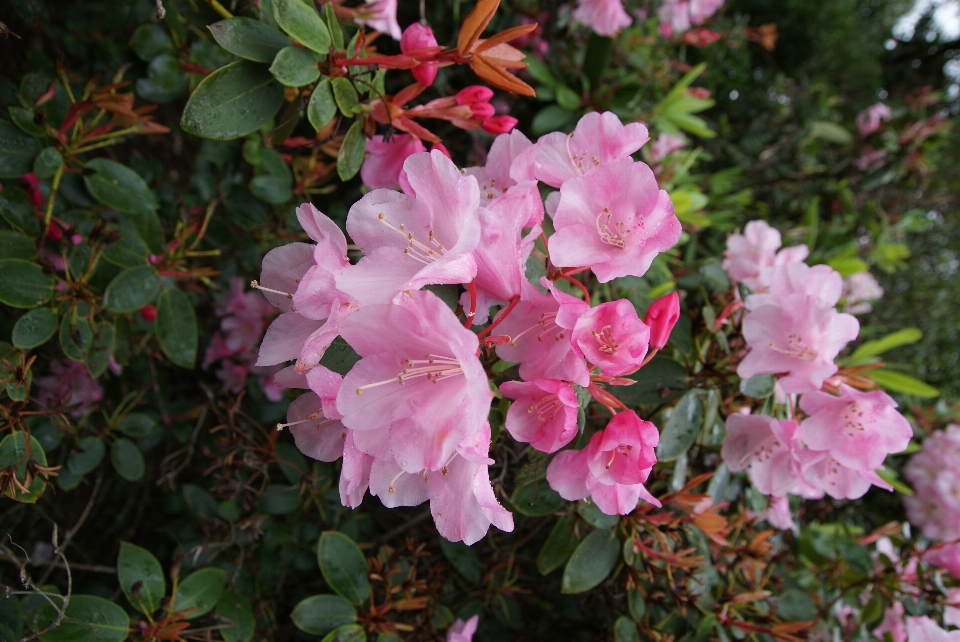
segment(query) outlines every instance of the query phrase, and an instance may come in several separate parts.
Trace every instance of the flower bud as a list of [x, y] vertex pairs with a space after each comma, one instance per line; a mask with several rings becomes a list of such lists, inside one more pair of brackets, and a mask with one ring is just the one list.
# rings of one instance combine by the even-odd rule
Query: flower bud
[[469, 86], [458, 92], [455, 98], [458, 105], [463, 105], [487, 102], [493, 97], [494, 93], [490, 88], [478, 85]]
[[48, 238], [54, 241], [60, 241], [64, 236], [63, 232], [60, 228], [56, 223], [51, 221], [47, 232]]
[[155, 306], [149, 304], [142, 307], [139, 312], [144, 321], [151, 322], [155, 320], [157, 312]]
[[495, 108], [489, 102], [481, 102], [479, 103], [473, 103], [469, 105], [474, 118], [482, 122], [494, 116], [495, 112]]
[[679, 318], [680, 313], [679, 296], [675, 291], [654, 301], [648, 309], [644, 318], [644, 323], [650, 327], [650, 346], [659, 350], [665, 346], [672, 330]]
[[[404, 30], [400, 42], [401, 51], [405, 53], [419, 49], [439, 46], [430, 27], [417, 23], [413, 23]], [[415, 78], [421, 85], [430, 86], [436, 78], [438, 68], [436, 62], [421, 62], [410, 70]]]
[[505, 115], [489, 117], [483, 121], [481, 127], [487, 132], [493, 135], [509, 133], [517, 125], [518, 121], [515, 117]]

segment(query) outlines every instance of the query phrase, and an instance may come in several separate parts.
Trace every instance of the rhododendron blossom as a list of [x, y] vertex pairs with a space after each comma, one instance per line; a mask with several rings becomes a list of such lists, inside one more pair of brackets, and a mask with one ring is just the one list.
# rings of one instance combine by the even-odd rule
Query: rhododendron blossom
[[861, 137], [865, 137], [879, 129], [881, 122], [890, 120], [892, 116], [892, 112], [889, 106], [881, 102], [877, 102], [858, 114], [856, 118], [856, 123]]
[[358, 11], [354, 21], [389, 35], [395, 40], [400, 40], [402, 35], [397, 19], [397, 10], [398, 0], [372, 0], [361, 7]]
[[903, 497], [908, 517], [912, 523], [918, 526], [926, 537], [936, 540], [949, 541], [960, 539], [960, 426], [950, 425], [944, 430], [934, 432], [924, 442], [921, 451], [914, 454], [903, 470], [904, 476], [913, 487], [915, 494]]
[[788, 494], [798, 494], [802, 491], [816, 492], [803, 477], [800, 442], [797, 422], [788, 420], [777, 420], [767, 416], [733, 414], [727, 418], [726, 425], [728, 435], [723, 444], [721, 454], [728, 468], [734, 472], [747, 471], [756, 488], [764, 494], [782, 497]]
[[603, 375], [622, 375], [638, 368], [647, 352], [649, 344], [650, 328], [640, 320], [632, 303], [624, 298], [617, 301], [600, 304], [583, 314], [576, 323], [571, 338], [575, 347], [592, 364], [599, 367]]
[[382, 136], [378, 135], [366, 140], [366, 156], [361, 167], [360, 175], [364, 185], [374, 189], [380, 188], [393, 189], [401, 185], [400, 175], [403, 170], [403, 164], [406, 159], [413, 154], [426, 151], [423, 142], [409, 134], [394, 134], [389, 140]]
[[505, 429], [518, 441], [530, 444], [533, 448], [548, 453], [555, 452], [570, 442], [577, 435], [577, 418], [580, 405], [575, 392], [571, 385], [561, 381], [546, 379], [534, 379], [528, 382], [520, 382], [512, 381], [501, 384], [500, 391], [504, 396], [515, 401], [511, 404], [505, 419]]
[[843, 281], [842, 297], [844, 301], [846, 312], [855, 315], [869, 313], [872, 309], [872, 302], [882, 297], [885, 292], [872, 274], [866, 271], [861, 271], [846, 277]]
[[940, 545], [933, 548], [924, 553], [923, 558], [930, 564], [944, 569], [956, 578], [960, 579], [960, 542], [950, 544]]
[[688, 142], [683, 136], [674, 136], [670, 134], [660, 134], [656, 140], [650, 145], [650, 162], [654, 164], [658, 163], [670, 154], [684, 148]]
[[603, 36], [611, 36], [632, 23], [632, 19], [625, 10], [621, 0], [578, 0], [578, 4], [573, 13], [574, 19], [588, 26], [596, 33]]
[[925, 616], [921, 617], [908, 617], [906, 620], [906, 634], [908, 642], [960, 642], [960, 630], [950, 631], [943, 629], [930, 617]]
[[94, 404], [103, 398], [103, 391], [97, 381], [90, 376], [84, 363], [66, 360], [52, 362], [49, 375], [38, 377], [36, 383], [38, 390], [37, 402], [40, 407], [66, 412], [75, 417], [81, 417], [91, 410]]
[[448, 631], [446, 642], [472, 642], [473, 636], [476, 632], [479, 620], [479, 616], [475, 615], [465, 621], [458, 619], [451, 625]]
[[[400, 49], [404, 54], [419, 49], [437, 47], [438, 43], [430, 27], [416, 22], [411, 24], [404, 30], [400, 39]], [[419, 83], [425, 86], [430, 86], [436, 78], [438, 67], [436, 62], [428, 61], [419, 64], [411, 70], [414, 77]]]
[[657, 350], [662, 349], [668, 342], [670, 335], [680, 316], [679, 294], [675, 291], [655, 300], [646, 311], [643, 321], [650, 329], [650, 346]]
[[658, 11], [658, 16], [662, 22], [661, 29], [664, 35], [669, 36], [686, 31], [693, 25], [701, 24], [718, 10], [723, 4], [725, 0], [665, 0]]
[[724, 261], [722, 265], [732, 279], [743, 283], [755, 291], [768, 287], [774, 266], [803, 261], [807, 257], [808, 248], [803, 245], [780, 249], [782, 242], [780, 232], [759, 219], [746, 224], [743, 234], [733, 234], [728, 238]]

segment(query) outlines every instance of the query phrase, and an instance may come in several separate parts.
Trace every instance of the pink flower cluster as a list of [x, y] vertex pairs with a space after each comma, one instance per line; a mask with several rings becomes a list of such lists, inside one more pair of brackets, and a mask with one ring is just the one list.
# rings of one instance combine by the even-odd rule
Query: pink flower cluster
[[879, 102], [859, 113], [855, 120], [861, 137], [865, 137], [878, 130], [882, 122], [889, 121], [892, 117], [892, 112], [889, 106], [883, 103]]
[[725, 0], [665, 0], [657, 12], [661, 21], [660, 32], [666, 37], [685, 32], [693, 26], [701, 24], [708, 18], [718, 11], [723, 4]]
[[632, 23], [632, 19], [623, 7], [622, 0], [578, 0], [577, 6], [573, 13], [573, 19], [590, 27], [593, 31], [602, 36], [612, 36]]
[[255, 292], [246, 290], [243, 278], [233, 278], [230, 282], [230, 289], [216, 300], [215, 313], [221, 320], [220, 328], [214, 335], [204, 355], [203, 368], [207, 370], [214, 362], [221, 362], [216, 375], [223, 383], [225, 389], [235, 395], [244, 389], [249, 374], [256, 375], [268, 399], [275, 402], [282, 398], [282, 390], [272, 380], [277, 368], [255, 367], [258, 346], [270, 319], [274, 314], [273, 307]]
[[[264, 337], [256, 364], [266, 366], [296, 361], [275, 375], [278, 386], [310, 389], [291, 404], [287, 423], [300, 449], [310, 457], [330, 462], [342, 456], [340, 491], [343, 505], [357, 507], [367, 490], [388, 507], [417, 505], [428, 501], [439, 532], [449, 540], [474, 543], [492, 526], [512, 531], [513, 516], [499, 504], [489, 478], [491, 430], [487, 419], [495, 393], [480, 356], [483, 348], [518, 366], [521, 380], [504, 383], [498, 393], [512, 400], [504, 428], [515, 438], [550, 454], [570, 444], [578, 434], [579, 388], [585, 388], [615, 415], [606, 428], [592, 436], [585, 450], [560, 452], [546, 471], [549, 483], [568, 500], [590, 496], [608, 513], [628, 513], [641, 498], [656, 502], [642, 486], [655, 462], [656, 428], [619, 404], [602, 386], [627, 383], [617, 378], [639, 369], [665, 343], [680, 311], [676, 292], [653, 304], [642, 321], [629, 300], [610, 301], [594, 307], [557, 283], [579, 284], [571, 275], [591, 269], [601, 282], [623, 275], [643, 275], [656, 255], [678, 242], [681, 228], [666, 193], [660, 190], [649, 167], [629, 157], [648, 140], [645, 126], [623, 125], [613, 113], [585, 115], [572, 134], [549, 134], [533, 144], [518, 132], [498, 136], [484, 166], [461, 170], [440, 151], [411, 153], [402, 163], [403, 192], [375, 188], [349, 210], [345, 229], [363, 256], [353, 264], [347, 258], [347, 239], [336, 224], [307, 203], [297, 209], [299, 222], [315, 244], [294, 243], [272, 250], [264, 259], [259, 289], [281, 312]], [[337, 335], [361, 358], [342, 378], [318, 363]], [[528, 279], [526, 264], [539, 237], [546, 241], [552, 272], [535, 283]], [[460, 302], [465, 322], [425, 285], [462, 285]], [[537, 182], [560, 189], [546, 200], [556, 232], [548, 239], [542, 233], [545, 208]]]
[[873, 485], [893, 489], [876, 474], [888, 454], [903, 451], [914, 433], [893, 399], [881, 391], [862, 392], [836, 380], [831, 382], [838, 395], [820, 391], [826, 381], [837, 373], [836, 355], [860, 333], [857, 319], [836, 309], [843, 287], [842, 277], [827, 265], [805, 265], [806, 246], [781, 249], [780, 234], [760, 220], [747, 224], [745, 234], [730, 236], [724, 266], [733, 280], [746, 283], [756, 292], [745, 299], [742, 331], [749, 350], [738, 366], [737, 374], [745, 379], [763, 374], [776, 375], [779, 392], [800, 396], [799, 408], [807, 417], [799, 422], [792, 398], [789, 406], [794, 419], [779, 420], [763, 415], [731, 415], [727, 421], [728, 434], [721, 453], [731, 471], [747, 471], [758, 491], [776, 498], [770, 516], [774, 524], [791, 525], [785, 497], [791, 494], [807, 498], [829, 496], [840, 499], [860, 498]]
[[[950, 425], [945, 430], [934, 433], [923, 442], [921, 451], [915, 454], [904, 468], [902, 473], [915, 489], [915, 494], [903, 498], [909, 519], [922, 530], [924, 536], [934, 540], [948, 541], [960, 539], [960, 426]], [[960, 550], [954, 553], [958, 559], [952, 564], [960, 578]]]
[[95, 403], [103, 399], [103, 391], [98, 382], [91, 377], [84, 363], [67, 360], [51, 362], [49, 375], [37, 378], [36, 383], [38, 391], [37, 402], [40, 407], [67, 413], [76, 418], [81, 417], [90, 411]]

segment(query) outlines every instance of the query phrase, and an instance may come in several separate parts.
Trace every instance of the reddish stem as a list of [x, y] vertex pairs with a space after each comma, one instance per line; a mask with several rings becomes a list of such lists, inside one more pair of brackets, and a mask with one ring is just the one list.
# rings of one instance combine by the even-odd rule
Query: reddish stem
[[476, 289], [474, 281], [470, 281], [468, 288], [470, 295], [470, 309], [463, 327], [469, 329], [471, 325], [476, 312], [477, 298]]
[[649, 352], [639, 366], [631, 372], [635, 372], [649, 363], [654, 357], [658, 353], [659, 349], [655, 348]]
[[742, 299], [736, 299], [728, 304], [714, 322], [715, 328], [720, 329], [723, 324], [732, 313], [743, 307], [744, 303]]
[[507, 317], [517, 304], [520, 298], [519, 295], [512, 298], [508, 306], [502, 310], [498, 317], [486, 328], [479, 333], [478, 334], [478, 338], [482, 338], [489, 333]]
[[590, 269], [589, 265], [584, 267], [567, 268], [561, 271], [564, 275], [571, 276], [584, 272]]
[[584, 285], [579, 281], [575, 279], [570, 276], [561, 273], [559, 277], [570, 282], [578, 287], [582, 292], [584, 294], [585, 300], [588, 304], [590, 301], [590, 295], [588, 291]]

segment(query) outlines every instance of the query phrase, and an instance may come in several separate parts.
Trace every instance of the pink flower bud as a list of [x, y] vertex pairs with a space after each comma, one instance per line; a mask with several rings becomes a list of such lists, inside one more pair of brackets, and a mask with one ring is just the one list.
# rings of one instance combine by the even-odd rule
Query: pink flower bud
[[483, 121], [481, 127], [487, 132], [494, 135], [498, 135], [508, 133], [517, 125], [518, 120], [512, 116], [502, 115], [488, 118]]
[[142, 307], [139, 312], [144, 321], [151, 322], [155, 320], [157, 312], [155, 306], [149, 304]]
[[666, 344], [672, 330], [679, 318], [680, 310], [678, 293], [675, 291], [654, 301], [648, 309], [644, 318], [644, 323], [650, 327], [650, 345], [657, 350], [662, 349]]
[[74, 233], [71, 237], [71, 241], [73, 245], [78, 245], [83, 241], [83, 237], [79, 234]]
[[28, 185], [30, 188], [35, 189], [39, 186], [39, 181], [36, 175], [32, 172], [20, 176], [20, 180]]
[[469, 86], [458, 92], [455, 98], [458, 105], [463, 105], [487, 102], [493, 97], [494, 93], [490, 88], [478, 85]]
[[446, 156], [447, 158], [452, 160], [452, 156], [446, 147], [441, 143], [436, 143], [431, 146], [431, 151], [436, 150]]
[[50, 239], [54, 241], [60, 241], [63, 237], [63, 232], [60, 228], [55, 222], [51, 222], [48, 229], [47, 234]]
[[[405, 53], [419, 49], [439, 46], [430, 27], [413, 22], [403, 33], [400, 42], [401, 51]], [[436, 62], [423, 62], [410, 70], [418, 83], [429, 87], [436, 78], [438, 68]]]
[[478, 103], [473, 103], [469, 105], [475, 119], [482, 121], [484, 121], [494, 116], [495, 112], [495, 108], [489, 102], [482, 102]]

